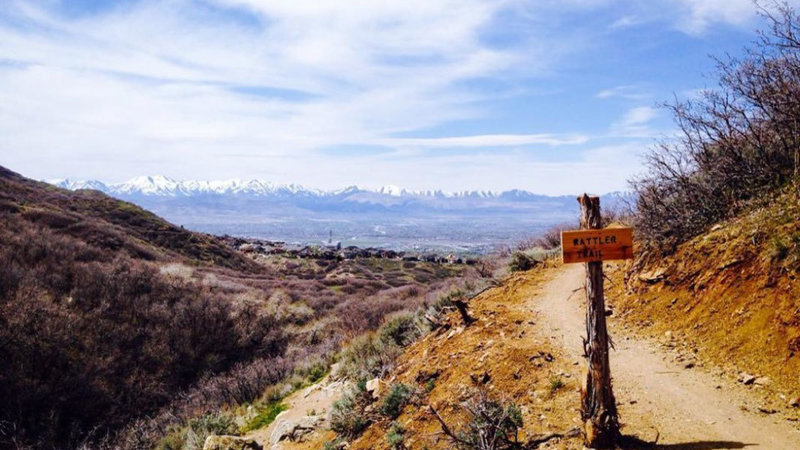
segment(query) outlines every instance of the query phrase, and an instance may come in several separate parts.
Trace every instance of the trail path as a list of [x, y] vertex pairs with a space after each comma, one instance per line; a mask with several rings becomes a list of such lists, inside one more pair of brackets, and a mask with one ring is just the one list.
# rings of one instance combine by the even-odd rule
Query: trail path
[[[616, 351], [611, 350], [611, 367], [616, 398], [619, 405], [624, 434], [634, 434], [651, 441], [659, 432], [658, 449], [715, 449], [760, 448], [774, 450], [800, 450], [800, 433], [791, 424], [780, 418], [742, 409], [742, 404], [750, 393], [734, 383], [696, 368], [689, 369], [670, 360], [667, 354], [652, 343], [627, 336], [610, 318], [610, 331], [616, 345]], [[553, 343], [563, 347], [566, 357], [580, 362], [579, 368], [583, 368], [584, 362], [580, 356], [585, 330], [584, 266], [577, 264], [564, 267], [530, 299], [530, 307], [539, 313], [540, 329]]]

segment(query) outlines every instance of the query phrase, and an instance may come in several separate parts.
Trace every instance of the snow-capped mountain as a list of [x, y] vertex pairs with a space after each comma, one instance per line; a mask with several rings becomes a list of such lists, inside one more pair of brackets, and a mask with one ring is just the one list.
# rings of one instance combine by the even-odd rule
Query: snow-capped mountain
[[296, 184], [279, 184], [255, 179], [249, 180], [234, 179], [226, 180], [202, 181], [194, 180], [180, 181], [161, 175], [135, 177], [123, 183], [108, 184], [95, 180], [52, 179], [45, 181], [56, 186], [72, 190], [85, 189], [93, 189], [117, 196], [187, 197], [209, 195], [241, 195], [260, 196], [293, 195], [328, 197], [337, 197], [358, 194], [368, 194], [391, 197], [468, 198], [497, 198], [504, 194], [490, 191], [477, 191], [445, 192], [441, 190], [410, 190], [394, 185], [386, 185], [374, 190], [363, 189], [356, 186], [350, 186], [339, 190], [325, 191], [307, 188]]
[[[512, 190], [503, 192], [481, 191], [444, 192], [440, 190], [413, 191], [394, 185], [388, 185], [372, 190], [351, 186], [338, 190], [324, 191], [291, 184], [286, 185], [257, 180], [182, 181], [159, 175], [137, 177], [122, 183], [109, 184], [94, 180], [84, 181], [64, 179], [50, 180], [53, 185], [68, 189], [94, 189], [124, 200], [130, 201], [178, 223], [190, 223], [212, 220], [233, 224], [256, 221], [279, 220], [290, 223], [301, 217], [324, 221], [335, 220], [347, 221], [394, 217], [398, 220], [422, 220], [460, 217], [493, 221], [508, 220], [526, 222], [532, 220], [544, 223], [555, 223], [574, 219], [578, 210], [574, 196], [544, 196], [521, 190]], [[627, 198], [623, 192], [603, 195], [603, 207], [615, 206]]]
[[[201, 231], [303, 242], [319, 242], [333, 233], [355, 244], [385, 246], [400, 249], [413, 249], [430, 245], [447, 248], [489, 248], [499, 242], [507, 242], [516, 237], [533, 235], [553, 224], [577, 220], [578, 206], [575, 196], [545, 196], [522, 190], [445, 192], [440, 190], [410, 190], [391, 184], [373, 190], [352, 186], [336, 190], [324, 191], [291, 184], [277, 184], [260, 180], [182, 181], [159, 175], [137, 177], [123, 183], [109, 184], [94, 180], [85, 181], [64, 179], [48, 180], [54, 185], [68, 189], [95, 189], [117, 198], [135, 203], [173, 222]], [[630, 196], [624, 193], [611, 193], [600, 197], [604, 208], [613, 207], [626, 201]]]
[[107, 184], [94, 180], [85, 181], [81, 180], [60, 179], [46, 180], [51, 184], [71, 190], [86, 189], [98, 190], [112, 195], [133, 196], [187, 197], [212, 194], [224, 195], [229, 194], [240, 194], [265, 196], [279, 194], [301, 194], [322, 195], [321, 191], [307, 189], [297, 185], [277, 185], [273, 183], [259, 180], [243, 180], [239, 179], [206, 181], [189, 180], [185, 181], [180, 181], [161, 175], [139, 176], [122, 183], [114, 184]]

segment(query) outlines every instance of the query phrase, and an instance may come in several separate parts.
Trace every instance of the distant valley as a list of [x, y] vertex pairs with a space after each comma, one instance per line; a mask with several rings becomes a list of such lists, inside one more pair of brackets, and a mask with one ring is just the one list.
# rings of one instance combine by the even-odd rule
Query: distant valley
[[[141, 176], [124, 183], [108, 184], [99, 181], [47, 180], [51, 184], [72, 190], [93, 189], [139, 205], [175, 223], [194, 230], [218, 234], [277, 240], [298, 244], [341, 243], [346, 246], [375, 247], [407, 251], [444, 251], [460, 253], [481, 253], [535, 234], [556, 223], [574, 221], [578, 212], [574, 195], [548, 196], [517, 190], [500, 192], [474, 191], [447, 193], [439, 190], [413, 191], [394, 186], [371, 190], [352, 186], [339, 190], [325, 191], [294, 185], [281, 185], [258, 180], [196, 181], [178, 181], [162, 176]], [[627, 194], [617, 192], [603, 195], [602, 203], [605, 208], [622, 208], [629, 198]]]

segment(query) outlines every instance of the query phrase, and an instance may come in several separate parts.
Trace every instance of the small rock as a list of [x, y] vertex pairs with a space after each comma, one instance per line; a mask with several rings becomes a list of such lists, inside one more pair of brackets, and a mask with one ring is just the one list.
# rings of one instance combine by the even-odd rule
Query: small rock
[[488, 383], [491, 379], [491, 377], [489, 373], [485, 371], [481, 374], [480, 373], [476, 374], [471, 374], [470, 377], [474, 384], [484, 384]]
[[668, 337], [668, 339], [672, 337], [672, 332], [670, 331], [666, 331], [664, 334], [667, 339]]
[[375, 399], [379, 398], [381, 393], [382, 389], [380, 378], [375, 378], [366, 382], [366, 390], [372, 394]]
[[234, 436], [225, 436], [209, 435], [206, 440], [203, 447], [203, 450], [263, 450], [263, 447], [254, 440], [249, 438]]
[[746, 385], [750, 385], [754, 383], [756, 379], [756, 377], [747, 373], [743, 372], [739, 374], [739, 381], [744, 384]]
[[759, 407], [759, 411], [762, 413], [767, 414], [773, 414], [777, 412], [776, 410], [771, 408], [765, 407]]
[[789, 405], [792, 407], [796, 407], [794, 408], [800, 407], [800, 397], [795, 397], [789, 401]]
[[770, 379], [767, 377], [758, 377], [754, 380], [754, 384], [760, 386], [765, 386], [770, 384]]
[[638, 277], [639, 280], [647, 283], [651, 284], [659, 282], [665, 278], [666, 270], [662, 268], [658, 268], [650, 271], [641, 273]]
[[690, 362], [684, 365], [685, 370], [686, 369], [690, 369], [695, 367], [695, 363], [694, 362]]
[[273, 432], [270, 438], [272, 445], [285, 440], [294, 441], [300, 441], [303, 436], [315, 430], [322, 423], [323, 419], [319, 416], [305, 416], [294, 420], [286, 419], [279, 419], [275, 425]]

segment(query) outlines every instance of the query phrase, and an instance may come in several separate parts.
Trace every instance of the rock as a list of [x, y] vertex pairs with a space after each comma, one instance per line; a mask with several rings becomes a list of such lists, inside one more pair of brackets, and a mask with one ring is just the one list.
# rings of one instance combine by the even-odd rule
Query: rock
[[795, 397], [789, 401], [789, 406], [797, 408], [798, 407], [800, 407], [800, 397]]
[[685, 370], [686, 369], [690, 369], [695, 367], [695, 363], [693, 362], [689, 362], [684, 365]]
[[743, 372], [739, 374], [739, 381], [742, 383], [746, 385], [750, 385], [754, 383], [756, 379], [756, 377], [747, 373]]
[[723, 263], [719, 264], [716, 268], [720, 270], [725, 269], [740, 264], [742, 261], [738, 259], [730, 259], [732, 260], [728, 260]]
[[318, 416], [306, 416], [296, 419], [277, 419], [270, 441], [273, 445], [285, 440], [294, 441], [292, 442], [301, 440], [303, 436], [312, 432], [322, 423], [322, 417]]
[[380, 378], [375, 378], [366, 382], [366, 390], [372, 394], [373, 398], [378, 399], [382, 392], [382, 386]]
[[770, 379], [767, 377], [758, 377], [752, 382], [756, 385], [761, 386], [765, 386], [770, 384]]
[[203, 450], [264, 450], [254, 439], [235, 436], [225, 436], [209, 435], [206, 440], [203, 447]]
[[664, 334], [664, 336], [668, 339], [670, 339], [672, 336], [672, 332], [670, 331], [666, 331]]
[[473, 382], [473, 383], [478, 384], [485, 384], [484, 385], [490, 381], [491, 380], [491, 376], [488, 372], [484, 371], [483, 373], [471, 374], [470, 377]]
[[666, 274], [666, 269], [662, 268], [657, 268], [650, 271], [643, 272], [638, 275], [638, 280], [651, 284], [658, 283], [664, 279]]
[[341, 367], [341, 364], [342, 363], [338, 362], [333, 364], [330, 367], [330, 371], [331, 377], [332, 379], [336, 379], [341, 378], [339, 371]]

